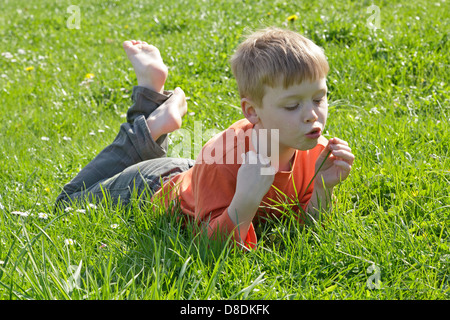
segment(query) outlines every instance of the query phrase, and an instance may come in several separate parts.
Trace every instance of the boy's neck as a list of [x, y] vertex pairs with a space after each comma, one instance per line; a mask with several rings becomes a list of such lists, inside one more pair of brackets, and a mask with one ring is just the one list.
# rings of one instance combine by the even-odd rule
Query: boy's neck
[[295, 154], [296, 149], [290, 148], [285, 147], [283, 151], [282, 149], [283, 149], [280, 145], [279, 156], [279, 166], [278, 170], [281, 171], [290, 171], [292, 163], [291, 162]]

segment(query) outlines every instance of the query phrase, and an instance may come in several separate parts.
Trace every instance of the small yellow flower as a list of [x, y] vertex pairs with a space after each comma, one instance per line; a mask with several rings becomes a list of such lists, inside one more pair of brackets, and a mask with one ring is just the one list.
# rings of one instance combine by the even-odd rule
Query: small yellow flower
[[50, 192], [50, 188], [46, 187], [44, 190], [47, 192]]
[[125, 25], [124, 28], [127, 29], [128, 29], [128, 25]]
[[85, 79], [89, 79], [94, 78], [95, 75], [92, 73], [88, 73], [85, 75]]
[[294, 14], [294, 15], [289, 16], [287, 19], [288, 21], [292, 22], [298, 19], [297, 15]]
[[25, 69], [26, 71], [30, 71], [34, 70], [34, 67], [32, 66], [27, 67]]

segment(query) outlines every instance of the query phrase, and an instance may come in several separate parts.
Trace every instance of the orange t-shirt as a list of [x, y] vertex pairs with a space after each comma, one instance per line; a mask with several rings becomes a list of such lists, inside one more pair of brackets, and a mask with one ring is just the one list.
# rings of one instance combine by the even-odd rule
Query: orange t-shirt
[[[251, 134], [253, 126], [246, 118], [236, 122], [227, 129], [215, 136], [206, 143], [192, 168], [173, 177], [154, 195], [152, 199], [163, 198], [166, 205], [171, 201], [178, 200], [184, 214], [206, 224], [209, 237], [217, 231], [234, 234], [234, 239], [239, 241], [239, 233], [237, 228], [229, 217], [227, 210], [235, 193], [238, 171], [242, 163], [241, 154], [254, 149], [251, 139]], [[315, 164], [318, 157], [326, 145], [326, 139], [322, 138], [314, 149], [304, 151], [296, 150], [290, 171], [278, 171], [275, 175], [273, 184], [263, 199], [250, 227], [245, 241], [246, 247], [255, 247], [257, 239], [253, 224], [266, 216], [275, 216], [279, 217], [283, 214], [270, 206], [276, 206], [273, 200], [280, 202], [286, 202], [286, 196], [291, 199], [298, 200], [304, 210], [312, 194], [313, 188], [313, 183], [305, 190], [315, 173]], [[298, 206], [293, 206], [293, 210], [298, 214], [298, 218], [303, 221]]]

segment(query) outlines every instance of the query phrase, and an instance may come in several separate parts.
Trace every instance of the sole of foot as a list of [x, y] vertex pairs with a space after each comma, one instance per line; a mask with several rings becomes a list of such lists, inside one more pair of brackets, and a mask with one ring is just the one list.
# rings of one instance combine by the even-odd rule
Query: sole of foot
[[168, 75], [168, 68], [164, 63], [158, 48], [143, 41], [129, 40], [123, 42], [123, 46], [128, 58], [133, 66], [137, 79], [138, 85], [162, 93], [164, 89], [164, 84]]

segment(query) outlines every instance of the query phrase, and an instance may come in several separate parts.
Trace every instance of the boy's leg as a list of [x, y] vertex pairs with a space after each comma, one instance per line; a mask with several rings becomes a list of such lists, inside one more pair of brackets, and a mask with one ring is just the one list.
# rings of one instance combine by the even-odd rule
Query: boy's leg
[[166, 141], [166, 137], [162, 136], [157, 141], [153, 141], [146, 123], [146, 118], [150, 112], [158, 107], [161, 102], [168, 98], [156, 93], [141, 87], [134, 87], [132, 97], [134, 103], [127, 114], [127, 122], [122, 124], [119, 132], [113, 142], [105, 148], [89, 163], [80, 171], [74, 179], [64, 186], [62, 193], [58, 197], [57, 201], [82, 190], [87, 189], [96, 183], [110, 177], [139, 162], [153, 158], [165, 156], [166, 150], [162, 145], [167, 145]]
[[[144, 50], [150, 47], [139, 42], [130, 43], [127, 49], [125, 41], [124, 47], [135, 69], [139, 84], [146, 85], [134, 87], [132, 97], [134, 103], [127, 113], [127, 122], [121, 125], [119, 133], [113, 143], [107, 147], [84, 168], [79, 173], [72, 181], [65, 185], [62, 192], [57, 199], [57, 203], [64, 200], [79, 198], [81, 194], [97, 185], [101, 182], [120, 173], [125, 169], [139, 162], [160, 157], [165, 157], [167, 150], [167, 133], [176, 130], [181, 124], [181, 117], [185, 114], [186, 104], [184, 94], [181, 89], [176, 89], [176, 93], [170, 97], [170, 93], [162, 91], [166, 75], [161, 71], [162, 60], [158, 50], [155, 64], [155, 48], [151, 46], [151, 54]], [[155, 68], [159, 68], [156, 79], [153, 71], [152, 77], [143, 78], [146, 73], [141, 70], [145, 69], [147, 73], [151, 73]], [[137, 43], [142, 49], [136, 48]], [[160, 109], [156, 109], [161, 105]]]
[[72, 201], [81, 200], [81, 201], [98, 202], [105, 198], [112, 201], [113, 205], [119, 203], [126, 206], [130, 201], [134, 191], [140, 201], [149, 199], [143, 196], [147, 196], [151, 197], [161, 187], [161, 183], [167, 181], [166, 179], [189, 169], [196, 163], [193, 159], [173, 158], [156, 158], [137, 163], [129, 167], [112, 177], [105, 179], [94, 184], [90, 187], [73, 193], [64, 199], [66, 205]]

